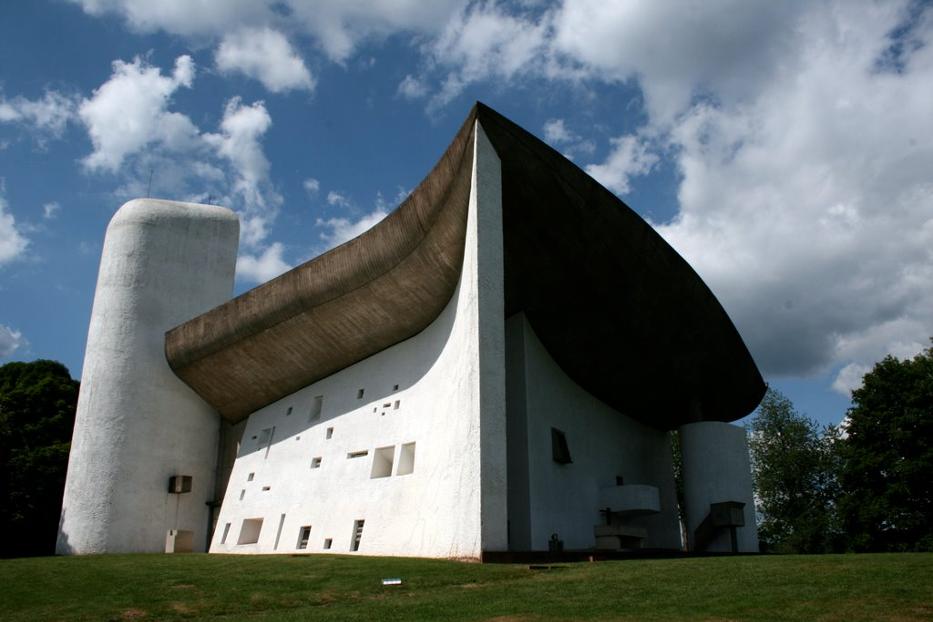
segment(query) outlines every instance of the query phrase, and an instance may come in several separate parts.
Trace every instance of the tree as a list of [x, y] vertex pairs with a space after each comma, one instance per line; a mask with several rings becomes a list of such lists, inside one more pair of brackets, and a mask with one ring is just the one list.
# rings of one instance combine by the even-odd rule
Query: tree
[[901, 361], [888, 355], [863, 377], [863, 385], [852, 393], [853, 406], [848, 410], [845, 441], [841, 447], [840, 479], [843, 491], [840, 503], [840, 512], [852, 549], [859, 551], [933, 550], [933, 347], [911, 359]]
[[52, 554], [54, 550], [79, 386], [63, 365], [54, 361], [38, 360], [30, 363], [15, 362], [0, 366], [0, 527], [6, 535], [0, 542], [0, 557]]
[[765, 549], [783, 552], [815, 553], [831, 551], [839, 547], [839, 535], [834, 514], [836, 483], [834, 468], [834, 451], [837, 434], [833, 428], [821, 431], [815, 422], [797, 412], [790, 401], [779, 392], [769, 388], [751, 424], [750, 449], [759, 522], [759, 537]]

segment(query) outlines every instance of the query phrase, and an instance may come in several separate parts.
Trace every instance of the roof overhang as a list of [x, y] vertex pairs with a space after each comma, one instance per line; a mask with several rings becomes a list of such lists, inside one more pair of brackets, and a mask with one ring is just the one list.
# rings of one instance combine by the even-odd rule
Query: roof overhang
[[623, 413], [656, 428], [669, 429], [694, 420], [736, 420], [755, 409], [766, 388], [747, 349], [721, 305], [692, 268], [634, 211], [559, 153], [486, 106], [477, 103], [434, 169], [396, 210], [364, 234], [166, 333], [166, 356], [174, 372], [231, 422], [420, 332], [438, 316], [454, 292], [463, 261], [475, 123], [478, 119], [502, 161], [506, 317], [523, 310], [539, 338], [567, 375], [592, 394]]

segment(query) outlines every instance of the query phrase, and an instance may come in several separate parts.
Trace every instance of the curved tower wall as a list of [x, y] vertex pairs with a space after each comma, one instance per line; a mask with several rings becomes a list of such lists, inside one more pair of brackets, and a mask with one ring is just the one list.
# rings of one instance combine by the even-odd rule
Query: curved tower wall
[[[755, 508], [746, 433], [743, 428], [723, 422], [706, 421], [683, 425], [679, 429], [682, 453], [688, 540], [690, 550], [694, 549], [694, 532], [710, 512], [710, 504], [729, 501], [744, 502], [744, 526], [736, 529], [738, 552], [758, 552], [759, 548], [755, 518]], [[721, 529], [705, 550], [712, 552], [731, 552], [731, 537], [728, 529]]]
[[[219, 428], [218, 414], [172, 373], [165, 359], [164, 334], [168, 329], [231, 298], [239, 230], [238, 218], [227, 208], [150, 199], [137, 199], [124, 204], [111, 219], [105, 238], [89, 330], [57, 546], [58, 554], [163, 551], [168, 529], [192, 530], [194, 550], [205, 550], [209, 517], [208, 501], [212, 501]], [[168, 481], [172, 475], [192, 476], [191, 493], [168, 494]]]

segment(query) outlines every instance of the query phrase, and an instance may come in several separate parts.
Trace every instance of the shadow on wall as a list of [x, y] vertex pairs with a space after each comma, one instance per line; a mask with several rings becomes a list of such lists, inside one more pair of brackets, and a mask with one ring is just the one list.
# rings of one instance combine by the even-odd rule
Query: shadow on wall
[[[460, 287], [459, 282], [452, 296], [439, 316], [421, 332], [390, 347], [395, 349], [394, 360], [404, 360], [407, 364], [394, 368], [398, 371], [393, 380], [364, 387], [344, 388], [340, 394], [326, 393], [328, 379], [356, 367], [379, 366], [371, 359], [383, 355], [389, 348], [374, 354], [315, 383], [260, 409], [276, 409], [275, 426], [241, 438], [237, 458], [259, 451], [268, 451], [274, 446], [349, 412], [362, 408], [376, 408], [375, 412], [392, 410], [397, 407], [398, 394], [416, 385], [433, 367], [447, 346], [456, 317], [456, 310]], [[316, 401], [323, 394], [323, 403]], [[321, 390], [312, 389], [317, 384]]]
[[71, 546], [68, 535], [63, 529], [66, 510], [62, 509], [60, 516], [58, 526], [57, 538], [55, 546], [55, 555], [69, 555], [78, 553]]

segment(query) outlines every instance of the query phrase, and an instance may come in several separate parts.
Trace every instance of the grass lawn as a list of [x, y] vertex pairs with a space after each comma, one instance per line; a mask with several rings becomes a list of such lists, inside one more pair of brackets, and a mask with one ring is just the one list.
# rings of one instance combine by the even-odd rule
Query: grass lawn
[[[837, 620], [845, 622], [887, 620], [933, 620], [933, 554], [737, 557], [616, 561], [567, 564], [553, 570], [532, 570], [526, 565], [471, 564], [436, 560], [339, 556], [226, 556], [190, 555], [126, 555], [0, 560], [0, 620], [173, 620], [209, 618], [220, 620], [583, 620]], [[382, 587], [381, 578], [401, 577], [402, 586]]]

